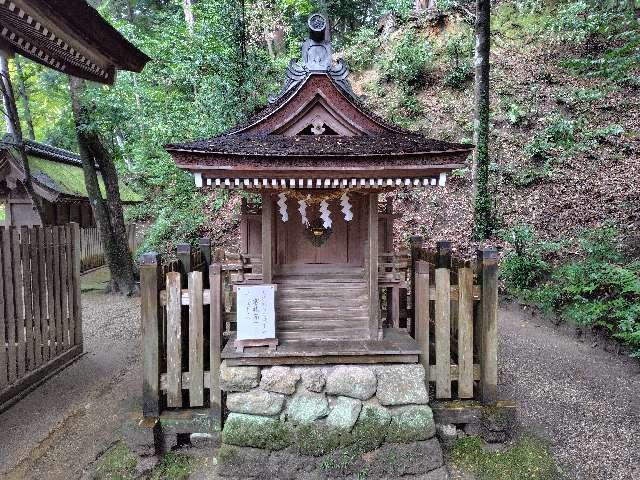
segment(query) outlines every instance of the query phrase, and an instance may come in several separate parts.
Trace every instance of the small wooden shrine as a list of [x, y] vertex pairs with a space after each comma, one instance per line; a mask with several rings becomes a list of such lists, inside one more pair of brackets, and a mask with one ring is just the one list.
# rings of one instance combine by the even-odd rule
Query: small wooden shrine
[[[25, 146], [35, 192], [42, 202], [43, 212], [42, 225], [63, 225], [69, 222], [77, 222], [82, 228], [95, 226], [95, 221], [87, 193], [81, 159], [73, 152], [37, 142], [25, 141]], [[25, 177], [21, 159], [15, 145], [9, 137], [0, 143], [0, 204], [4, 205], [5, 215], [4, 226], [40, 225], [41, 221], [22, 183]], [[123, 204], [128, 205], [140, 202], [142, 198], [122, 182], [120, 186], [120, 193]], [[99, 175], [99, 183], [104, 192], [103, 182]]]
[[316, 13], [309, 20], [309, 37], [302, 45], [302, 62], [290, 62], [282, 91], [268, 100], [271, 104], [244, 124], [212, 139], [165, 146], [179, 167], [192, 172], [198, 187], [244, 189], [261, 195], [261, 207], [244, 209], [242, 221], [242, 248], [246, 258], [253, 264], [252, 274], [244, 276], [237, 284], [277, 284], [275, 308], [278, 349], [255, 348], [237, 352], [228, 344], [222, 356], [243, 364], [292, 363], [315, 352], [333, 362], [342, 361], [348, 356], [371, 356], [372, 361], [417, 361], [417, 346], [409, 334], [384, 329], [380, 311], [380, 289], [393, 285], [379, 283], [379, 258], [390, 245], [393, 218], [385, 205], [379, 205], [379, 194], [407, 187], [433, 188], [444, 185], [447, 173], [462, 167], [473, 146], [433, 140], [390, 124], [367, 109], [353, 91], [348, 79], [348, 69], [343, 61], [333, 62], [326, 18]]

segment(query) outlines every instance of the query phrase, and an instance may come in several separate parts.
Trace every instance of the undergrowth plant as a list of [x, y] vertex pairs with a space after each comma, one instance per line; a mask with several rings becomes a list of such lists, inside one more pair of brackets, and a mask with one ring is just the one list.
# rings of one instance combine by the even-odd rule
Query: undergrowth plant
[[416, 89], [423, 85], [425, 81], [425, 77], [430, 73], [434, 65], [434, 54], [432, 46], [426, 39], [422, 38], [413, 30], [409, 29], [403, 35], [399, 41], [394, 45], [389, 53], [382, 58], [381, 67], [386, 79], [397, 83], [402, 87], [410, 89]]
[[598, 229], [586, 230], [580, 234], [577, 244], [579, 252], [575, 259], [559, 265], [553, 265], [549, 258], [561, 245], [537, 241], [530, 227], [517, 227], [502, 237], [512, 245], [512, 250], [504, 259], [501, 269], [501, 276], [507, 290], [513, 295], [523, 301], [534, 304], [546, 312], [557, 315], [559, 319], [575, 325], [592, 327], [603, 330], [629, 347], [632, 355], [640, 357], [640, 261], [630, 262], [626, 260], [616, 242], [617, 232], [613, 227], [607, 226]]

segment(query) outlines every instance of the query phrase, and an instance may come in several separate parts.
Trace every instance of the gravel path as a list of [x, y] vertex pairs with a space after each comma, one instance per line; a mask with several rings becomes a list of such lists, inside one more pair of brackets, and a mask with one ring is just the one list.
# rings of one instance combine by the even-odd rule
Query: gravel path
[[517, 401], [519, 418], [523, 427], [550, 440], [555, 457], [571, 480], [640, 480], [640, 366], [637, 361], [593, 347], [591, 339], [579, 340], [568, 328], [557, 328], [524, 312], [518, 306], [509, 306], [501, 311], [500, 370], [499, 374], [502, 391]]
[[[580, 342], [569, 330], [555, 328], [512, 305], [501, 310], [500, 380], [502, 392], [509, 398], [516, 398], [522, 427], [549, 439], [555, 456], [571, 480], [640, 480], [640, 370], [638, 362], [591, 347], [591, 341]], [[118, 430], [124, 419], [140, 405], [139, 299], [93, 293], [83, 294], [83, 313], [85, 320], [85, 355], [71, 366], [47, 382], [0, 416], [0, 478], [8, 480], [29, 479], [65, 480], [89, 477], [94, 460], [119, 438]]]
[[118, 430], [123, 420], [136, 405], [140, 394], [139, 299], [94, 293], [82, 294], [82, 306], [84, 322], [84, 355], [76, 362], [41, 386], [0, 416], [0, 478], [8, 480], [29, 479], [66, 480], [89, 477], [92, 462], [118, 438]]

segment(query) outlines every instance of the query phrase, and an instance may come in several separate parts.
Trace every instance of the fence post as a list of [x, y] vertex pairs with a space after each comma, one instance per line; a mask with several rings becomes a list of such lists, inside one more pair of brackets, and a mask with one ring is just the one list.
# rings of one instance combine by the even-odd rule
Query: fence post
[[437, 242], [437, 255], [436, 268], [444, 268], [451, 269], [451, 241], [446, 240], [442, 240]]
[[81, 233], [79, 223], [71, 222], [71, 240], [73, 263], [72, 267], [73, 271], [72, 277], [73, 279], [73, 309], [75, 318], [74, 331], [74, 345], [83, 345], [82, 317], [81, 300], [81, 256], [82, 252], [81, 241]]
[[181, 278], [181, 284], [182, 288], [187, 288], [187, 276], [191, 269], [191, 245], [188, 243], [181, 243], [176, 246], [176, 252], [177, 258], [179, 265], [179, 270]]
[[[451, 302], [450, 294], [451, 290], [450, 277], [450, 270], [447, 266], [436, 268], [435, 273], [435, 286], [436, 290], [435, 307], [435, 343], [436, 365], [436, 398], [451, 398], [451, 380], [450, 369], [451, 361], [450, 352], [451, 330], [451, 312], [450, 308]], [[441, 262], [441, 258], [438, 254], [438, 261]]]
[[148, 417], [160, 417], [160, 377], [159, 326], [159, 314], [158, 282], [160, 267], [159, 255], [154, 252], [143, 254], [140, 260], [141, 321], [142, 325], [143, 363], [143, 416]]
[[425, 370], [425, 382], [428, 389], [430, 373], [429, 344], [429, 266], [427, 262], [419, 260], [414, 263], [414, 274], [415, 294], [413, 298], [415, 337], [421, 351], [420, 357], [420, 361]]
[[222, 340], [222, 288], [221, 265], [217, 263], [210, 265], [209, 272], [210, 298], [210, 410], [211, 423], [214, 430], [221, 431], [222, 427], [222, 396], [220, 388], [220, 372]]
[[416, 264], [418, 260], [420, 260], [421, 247], [423, 242], [423, 236], [411, 236], [409, 241], [411, 260], [411, 270], [414, 274], [411, 279], [410, 286], [410, 293], [412, 301], [413, 315], [413, 322], [409, 329], [409, 332], [412, 337], [416, 339], [416, 325], [417, 321], [416, 306], [416, 291], [415, 287], [416, 281], [415, 282]]
[[481, 376], [480, 387], [480, 398], [483, 403], [488, 404], [497, 402], [497, 327], [498, 301], [497, 278], [497, 252], [495, 248], [486, 248], [478, 251], [478, 257], [481, 276], [480, 343]]

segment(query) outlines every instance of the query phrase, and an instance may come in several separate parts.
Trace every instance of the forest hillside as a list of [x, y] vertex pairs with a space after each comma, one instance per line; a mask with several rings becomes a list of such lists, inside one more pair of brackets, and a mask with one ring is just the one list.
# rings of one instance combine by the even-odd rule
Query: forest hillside
[[[141, 74], [121, 73], [114, 87], [90, 86], [83, 103], [90, 105], [93, 124], [84, 127], [98, 131], [117, 161], [120, 176], [146, 197], [142, 204], [128, 211], [129, 219], [151, 225], [139, 251], [170, 252], [174, 243], [210, 236], [215, 244], [236, 249], [240, 196], [223, 191], [197, 192], [191, 176], [177, 169], [162, 145], [214, 136], [240, 122], [267, 104], [267, 95], [279, 91], [289, 59], [299, 57], [300, 43], [307, 35], [306, 18], [319, 9], [331, 19], [333, 49], [350, 65], [353, 88], [373, 110], [391, 121], [434, 138], [455, 141], [473, 141], [473, 93], [474, 1], [438, 0], [436, 10], [415, 12], [413, 0], [328, 0], [257, 0], [253, 2], [141, 0], [94, 1], [101, 14], [153, 59]], [[608, 329], [640, 353], [640, 187], [637, 180], [640, 172], [640, 6], [636, 0], [496, 0], [492, 5], [490, 184], [493, 201], [493, 236], [484, 243], [496, 244], [502, 251], [502, 281], [510, 294], [579, 323]], [[479, 244], [471, 239], [472, 224], [470, 170], [465, 168], [451, 175], [444, 189], [408, 189], [395, 194], [395, 210], [403, 215], [397, 223], [396, 246], [404, 248], [409, 235], [422, 235], [429, 243], [448, 238], [459, 255], [470, 258]], [[66, 77], [22, 59], [21, 69], [11, 63], [21, 95], [21, 119], [32, 123], [36, 140], [77, 151]]]

